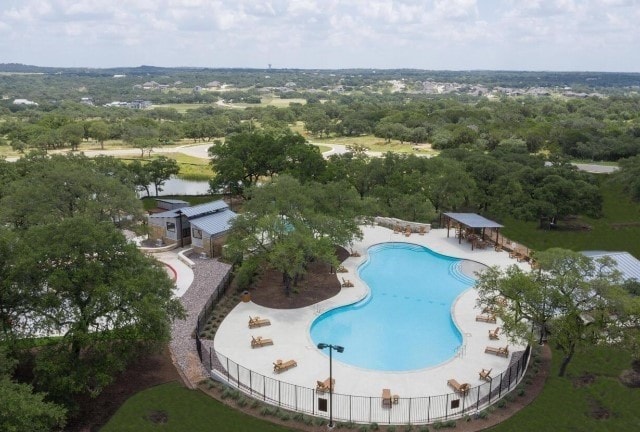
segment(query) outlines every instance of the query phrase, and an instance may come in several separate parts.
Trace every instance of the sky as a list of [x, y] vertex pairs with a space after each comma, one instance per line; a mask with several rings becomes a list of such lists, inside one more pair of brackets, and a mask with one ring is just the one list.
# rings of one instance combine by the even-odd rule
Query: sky
[[143, 65], [230, 68], [234, 67], [323, 69], [366, 68], [384, 69], [403, 68], [438, 70], [479, 70], [587, 71], [640, 72], [640, 0], [204, 0], [0, 0], [0, 62], [59, 67], [126, 67]]

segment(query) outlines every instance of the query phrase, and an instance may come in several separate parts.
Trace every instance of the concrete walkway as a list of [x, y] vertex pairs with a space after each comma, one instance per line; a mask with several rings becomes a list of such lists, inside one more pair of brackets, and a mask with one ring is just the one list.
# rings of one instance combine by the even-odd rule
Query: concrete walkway
[[[518, 263], [505, 252], [496, 252], [492, 249], [472, 250], [469, 243], [458, 244], [458, 238], [448, 238], [446, 229], [434, 230], [423, 236], [416, 234], [406, 237], [381, 226], [368, 226], [363, 229], [365, 239], [352, 245], [362, 256], [348, 258], [343, 264], [348, 270], [348, 278], [354, 282], [355, 287], [342, 289], [339, 294], [318, 304], [294, 310], [279, 310], [262, 307], [252, 302], [242, 303], [235, 307], [219, 327], [214, 342], [214, 350], [242, 366], [263, 375], [308, 388], [314, 387], [317, 380], [324, 380], [328, 375], [328, 354], [317, 349], [311, 339], [309, 331], [312, 323], [319, 314], [333, 308], [353, 303], [367, 296], [368, 288], [358, 276], [357, 267], [367, 259], [367, 249], [373, 245], [386, 242], [406, 242], [425, 246], [438, 253], [468, 260], [488, 266], [497, 265], [504, 267], [514, 264], [528, 269], [528, 264]], [[418, 397], [451, 393], [446, 380], [453, 378], [460, 382], [468, 382], [472, 387], [481, 384], [478, 373], [481, 368], [493, 368], [492, 376], [497, 376], [509, 366], [509, 359], [483, 353], [487, 345], [504, 346], [508, 341], [489, 341], [488, 331], [497, 325], [476, 322], [475, 318], [480, 312], [475, 305], [477, 295], [475, 290], [471, 289], [460, 295], [452, 308], [452, 315], [463, 336], [463, 343], [458, 355], [443, 364], [419, 370], [404, 372], [387, 372], [362, 369], [340, 362], [339, 354], [333, 356], [333, 375], [336, 380], [336, 393], [380, 397], [382, 388], [388, 388], [402, 397]], [[287, 360], [296, 359], [298, 366], [282, 374], [273, 374], [273, 362], [277, 359]], [[248, 317], [256, 315], [269, 319], [272, 325], [255, 329], [248, 329]], [[252, 335], [273, 339], [274, 345], [252, 350], [250, 343]], [[526, 348], [510, 342], [510, 352]]]

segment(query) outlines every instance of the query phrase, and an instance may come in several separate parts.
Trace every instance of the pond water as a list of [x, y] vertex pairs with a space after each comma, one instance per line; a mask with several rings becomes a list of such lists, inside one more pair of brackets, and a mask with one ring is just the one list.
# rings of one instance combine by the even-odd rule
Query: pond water
[[[178, 195], [209, 195], [209, 183], [206, 181], [201, 181], [185, 180], [175, 177], [173, 177], [166, 181], [162, 187], [163, 190], [159, 192], [159, 196]], [[153, 184], [148, 187], [152, 197], [155, 196], [155, 190]], [[140, 198], [147, 196], [145, 191], [139, 193]]]

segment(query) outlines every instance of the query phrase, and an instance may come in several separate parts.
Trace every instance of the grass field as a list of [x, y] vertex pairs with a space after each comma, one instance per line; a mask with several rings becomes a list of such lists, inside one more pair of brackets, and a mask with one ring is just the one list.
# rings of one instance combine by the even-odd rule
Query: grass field
[[407, 142], [403, 144], [396, 140], [386, 143], [384, 139], [376, 137], [372, 135], [365, 135], [367, 136], [349, 137], [312, 138], [308, 139], [317, 144], [321, 144], [325, 143], [330, 144], [351, 145], [355, 144], [362, 145], [368, 148], [369, 150], [379, 152], [409, 153], [420, 154], [437, 154], [437, 152], [430, 149], [418, 150], [414, 150], [413, 145]]
[[621, 371], [630, 367], [631, 356], [629, 352], [603, 347], [593, 347], [577, 354], [569, 365], [566, 378], [557, 377], [561, 359], [561, 352], [553, 351], [552, 370], [542, 393], [535, 401], [508, 420], [489, 430], [496, 432], [585, 431], [595, 432], [602, 431], [627, 431], [640, 430], [640, 390], [624, 387], [617, 379]]
[[[189, 390], [177, 383], [168, 383], [141, 392], [131, 397], [100, 431], [105, 432], [126, 432], [165, 431], [206, 432], [214, 431], [219, 432], [284, 432], [293, 430], [283, 428], [245, 415], [232, 409], [196, 390]], [[165, 419], [165, 423], [161, 424], [157, 421]]]
[[502, 230], [506, 236], [519, 242], [535, 250], [543, 250], [553, 247], [561, 247], [577, 251], [586, 250], [626, 251], [640, 259], [640, 204], [632, 202], [621, 190], [619, 186], [613, 185], [609, 182], [607, 177], [603, 175], [601, 181], [601, 189], [603, 196], [604, 217], [599, 219], [581, 218], [581, 222], [588, 224], [593, 229], [586, 231], [543, 230], [537, 228], [537, 222], [523, 222], [508, 217], [502, 222], [506, 227]]

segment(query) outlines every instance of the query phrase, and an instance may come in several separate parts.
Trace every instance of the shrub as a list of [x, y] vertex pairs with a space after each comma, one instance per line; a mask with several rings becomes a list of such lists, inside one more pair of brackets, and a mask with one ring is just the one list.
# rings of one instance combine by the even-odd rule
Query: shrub
[[372, 431], [375, 431], [379, 429], [379, 425], [378, 424], [374, 422], [373, 424], [372, 422], [370, 426]]
[[273, 415], [273, 411], [268, 407], [264, 406], [260, 411], [260, 414], [263, 416], [268, 416]]
[[304, 420], [304, 415], [301, 413], [295, 413], [292, 418], [296, 421], [303, 422]]
[[289, 421], [291, 417], [290, 417], [289, 413], [283, 412], [282, 412], [279, 417], [282, 421]]
[[409, 424], [408, 424], [404, 427], [404, 431], [407, 432], [412, 432], [413, 430], [413, 426]]
[[368, 432], [369, 430], [369, 428], [365, 425], [361, 426], [358, 430], [360, 432]]
[[260, 404], [260, 402], [254, 399], [251, 404], [251, 408], [256, 409]]
[[325, 419], [320, 418], [316, 418], [315, 423], [316, 426], [324, 426], [326, 423]]
[[505, 408], [507, 405], [507, 401], [504, 399], [500, 399], [496, 404], [497, 407], [500, 408]]
[[519, 389], [518, 387], [517, 394], [519, 397], [523, 397], [525, 394], [526, 393], [524, 388], [520, 387]]
[[387, 429], [388, 432], [395, 432], [396, 430], [395, 426], [389, 426]]
[[483, 410], [477, 414], [477, 417], [480, 419], [485, 419], [489, 417], [489, 412], [487, 410]]
[[248, 405], [248, 401], [247, 398], [243, 397], [239, 397], [236, 402], [239, 407], [244, 407]]
[[429, 432], [429, 430], [428, 426], [421, 426], [419, 430], [419, 432]]

